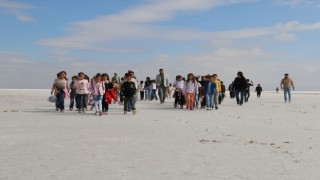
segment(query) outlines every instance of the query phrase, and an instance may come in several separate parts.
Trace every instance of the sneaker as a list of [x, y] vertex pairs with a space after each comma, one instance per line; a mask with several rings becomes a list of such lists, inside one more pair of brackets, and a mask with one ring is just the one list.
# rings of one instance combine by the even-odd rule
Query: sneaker
[[78, 113], [81, 113], [81, 111], [82, 110], [78, 109]]
[[135, 110], [131, 111], [133, 112], [133, 116], [134, 115], [138, 112]]
[[96, 116], [99, 116], [99, 112], [97, 110], [95, 113]]
[[56, 108], [57, 113], [60, 109], [58, 108]]
[[210, 110], [210, 108], [207, 108], [207, 110]]
[[60, 110], [60, 113], [64, 113], [64, 110]]
[[177, 108], [177, 104], [174, 104], [174, 108]]
[[104, 113], [101, 111], [99, 111], [99, 116], [101, 116], [105, 114], [106, 113]]
[[127, 114], [127, 111], [124, 111], [124, 114]]
[[81, 112], [86, 113], [86, 109], [85, 108], [81, 110], [83, 111]]
[[215, 106], [215, 110], [218, 110], [218, 106]]
[[69, 108], [70, 111], [73, 111], [73, 108]]

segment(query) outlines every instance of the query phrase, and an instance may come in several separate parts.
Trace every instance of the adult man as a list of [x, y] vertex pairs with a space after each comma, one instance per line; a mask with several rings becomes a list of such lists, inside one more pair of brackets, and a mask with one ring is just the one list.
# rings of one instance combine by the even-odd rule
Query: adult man
[[166, 95], [166, 91], [170, 84], [168, 75], [164, 73], [164, 71], [165, 70], [161, 69], [159, 71], [160, 75], [159, 73], [156, 77], [156, 86], [157, 84], [158, 93], [161, 105], [163, 103], [164, 103]]
[[234, 81], [234, 87], [236, 95], [236, 100], [238, 105], [243, 105], [244, 96], [245, 94], [245, 90], [247, 86], [247, 82], [242, 72], [240, 70], [237, 74], [237, 76]]
[[115, 71], [113, 78], [112, 76], [112, 80], [116, 80], [119, 86], [121, 82], [120, 78], [116, 72]]
[[286, 104], [287, 100], [290, 104], [291, 98], [291, 89], [293, 90], [295, 89], [294, 84], [291, 78], [290, 79], [288, 73], [287, 72], [284, 76], [285, 76], [281, 81], [280, 86], [282, 90], [283, 88], [284, 92], [284, 98]]

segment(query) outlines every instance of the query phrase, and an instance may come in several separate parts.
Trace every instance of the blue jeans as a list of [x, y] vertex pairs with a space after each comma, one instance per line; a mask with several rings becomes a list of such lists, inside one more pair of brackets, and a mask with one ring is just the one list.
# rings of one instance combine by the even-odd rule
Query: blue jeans
[[150, 100], [156, 99], [157, 101], [158, 99], [156, 94], [156, 90], [154, 89], [153, 89], [151, 95], [151, 99]]
[[88, 98], [88, 94], [77, 94], [76, 97], [76, 108], [79, 109], [83, 109], [81, 108], [85, 109], [87, 106]]
[[65, 109], [64, 104], [65, 93], [64, 90], [59, 90], [59, 91], [56, 95], [57, 98], [56, 107], [57, 108], [61, 110], [64, 110]]
[[236, 98], [237, 104], [238, 104], [242, 105], [243, 103], [245, 92], [245, 90], [236, 90]]
[[151, 100], [151, 97], [152, 91], [148, 86], [145, 90], [145, 100]]
[[206, 94], [206, 107], [209, 108], [213, 108], [213, 101], [214, 95], [208, 94]]
[[286, 88], [282, 89], [284, 90], [284, 98], [285, 102], [289, 101], [290, 103], [291, 99], [291, 88]]
[[194, 100], [195, 104], [194, 102], [194, 107], [198, 107], [199, 103], [199, 95], [196, 94], [195, 97], [195, 102]]
[[128, 107], [132, 108], [129, 110], [136, 110], [135, 105], [136, 102], [135, 97], [131, 97], [129, 98], [125, 98], [124, 101], [124, 111], [128, 111]]

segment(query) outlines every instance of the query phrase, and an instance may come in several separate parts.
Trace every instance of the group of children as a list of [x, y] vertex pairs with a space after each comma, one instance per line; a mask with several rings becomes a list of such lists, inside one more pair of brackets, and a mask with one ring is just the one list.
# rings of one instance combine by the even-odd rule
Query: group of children
[[173, 96], [175, 99], [174, 103], [174, 107], [177, 108], [179, 104], [181, 109], [183, 109], [185, 104], [187, 110], [193, 110], [195, 107], [205, 109], [209, 110], [218, 109], [218, 104], [222, 104], [221, 103], [224, 97], [225, 89], [223, 82], [216, 78], [219, 76], [217, 74], [202, 76], [200, 80], [199, 77], [195, 77], [193, 73], [188, 74], [186, 80], [180, 75], [176, 76], [176, 80], [173, 85], [175, 90]]
[[[68, 83], [66, 76], [68, 74], [64, 71], [62, 71], [57, 74], [57, 79], [54, 81], [51, 92], [51, 96], [53, 93], [56, 97], [56, 111], [64, 112], [65, 108], [64, 103], [64, 99], [70, 97], [70, 105], [69, 109], [72, 111], [75, 103], [76, 104], [76, 108], [79, 113], [86, 113], [88, 105], [93, 104], [91, 109], [95, 108], [95, 115], [100, 116], [107, 114], [109, 109], [109, 105], [113, 102], [117, 102], [120, 104], [124, 104], [124, 114], [127, 114], [128, 111], [132, 111], [136, 115], [135, 101], [135, 97], [137, 90], [137, 81], [133, 78], [134, 74], [132, 71], [126, 73], [124, 78], [120, 86], [115, 77], [110, 81], [109, 75], [106, 73], [101, 74], [97, 73], [89, 83], [89, 77], [82, 72], [78, 73], [78, 76], [73, 76], [69, 88]], [[120, 101], [118, 101], [119, 95], [120, 97]]]
[[[108, 73], [99, 74], [98, 72], [89, 83], [89, 77], [83, 72], [78, 73], [78, 76], [73, 76], [72, 81], [69, 86], [66, 76], [66, 72], [62, 71], [57, 74], [57, 78], [53, 84], [51, 94], [55, 93], [56, 99], [56, 110], [64, 113], [64, 99], [70, 97], [70, 111], [74, 109], [74, 104], [76, 104], [76, 108], [79, 113], [86, 113], [88, 105], [91, 105], [91, 110], [95, 107], [95, 115], [100, 116], [108, 113], [109, 108], [109, 104], [118, 102], [120, 104], [124, 106], [124, 115], [132, 111], [133, 115], [137, 113], [135, 105], [137, 100], [138, 93], [140, 93], [140, 99], [150, 100], [157, 99], [156, 93], [157, 89], [156, 84], [148, 76], [145, 82], [141, 81], [139, 85], [133, 72], [129, 70], [121, 80], [119, 83], [116, 77], [110, 80]], [[185, 105], [187, 110], [194, 110], [194, 108], [200, 108], [209, 110], [218, 109], [218, 104], [220, 104], [224, 97], [225, 89], [223, 82], [218, 79], [216, 74], [197, 77], [190, 73], [185, 80], [181, 75], [176, 76], [176, 80], [173, 84], [173, 86], [168, 87], [167, 98], [171, 97], [171, 91], [173, 92], [174, 104], [175, 109], [179, 105], [182, 110]]]

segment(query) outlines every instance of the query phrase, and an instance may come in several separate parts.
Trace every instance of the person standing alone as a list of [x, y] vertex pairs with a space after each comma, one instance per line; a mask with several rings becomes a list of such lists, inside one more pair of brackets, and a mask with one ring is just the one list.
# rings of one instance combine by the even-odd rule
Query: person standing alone
[[283, 88], [284, 94], [284, 98], [286, 104], [287, 100], [290, 104], [291, 100], [291, 89], [293, 90], [295, 89], [293, 81], [290, 77], [289, 79], [289, 74], [287, 73], [283, 76], [285, 76], [281, 81], [280, 86], [282, 90]]
[[159, 73], [156, 77], [156, 85], [158, 89], [158, 93], [161, 105], [162, 104], [163, 104], [165, 100], [166, 96], [167, 88], [169, 87], [169, 83], [170, 84], [168, 75], [165, 74], [163, 69], [161, 69], [160, 68]]
[[260, 98], [262, 90], [262, 88], [260, 84], [258, 84], [255, 91], [256, 91], [258, 99], [259, 98]]

